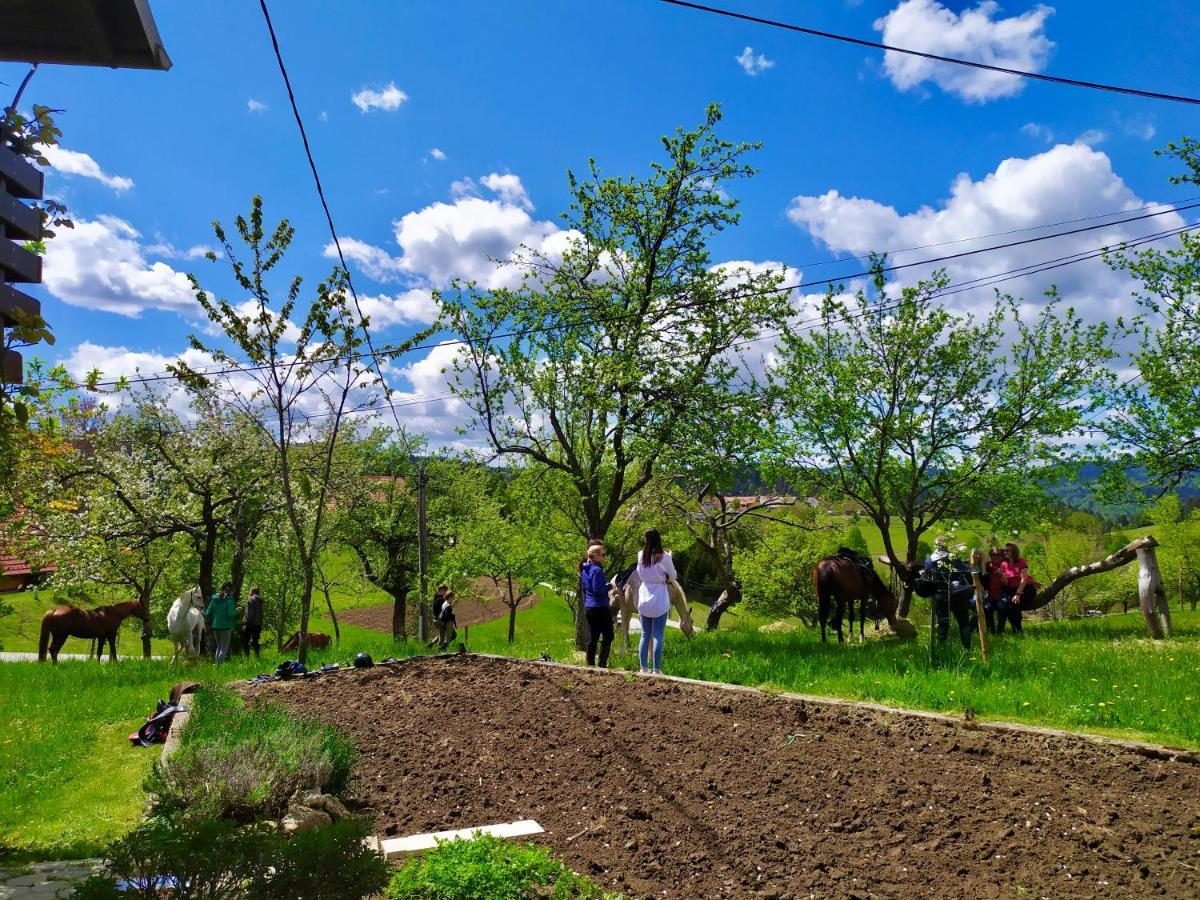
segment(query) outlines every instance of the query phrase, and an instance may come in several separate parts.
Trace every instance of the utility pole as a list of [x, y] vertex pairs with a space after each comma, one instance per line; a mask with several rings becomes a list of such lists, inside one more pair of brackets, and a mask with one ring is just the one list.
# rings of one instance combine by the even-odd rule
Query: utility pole
[[418, 550], [419, 586], [420, 594], [418, 608], [418, 641], [423, 645], [426, 639], [426, 600], [428, 593], [427, 553], [426, 488], [428, 477], [423, 464], [419, 469], [417, 476], [418, 498]]

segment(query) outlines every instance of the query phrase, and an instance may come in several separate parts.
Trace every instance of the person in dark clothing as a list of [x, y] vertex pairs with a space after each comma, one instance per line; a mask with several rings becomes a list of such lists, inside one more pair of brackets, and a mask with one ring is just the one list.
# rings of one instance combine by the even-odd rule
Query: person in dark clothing
[[985, 599], [984, 606], [988, 631], [993, 634], [998, 634], [998, 613], [999, 605], [1003, 597], [1003, 575], [1000, 568], [1004, 557], [1003, 551], [993, 546], [989, 552], [989, 559], [986, 565], [983, 575], [985, 591]]
[[971, 608], [973, 604], [974, 592], [969, 568], [962, 561], [952, 558], [939, 537], [934, 552], [924, 562], [924, 577], [935, 585], [931, 599], [934, 609], [938, 642], [943, 642], [948, 638], [950, 614], [954, 615], [963, 647], [969, 650], [974, 626], [971, 617]]
[[263, 602], [259, 587], [253, 587], [250, 592], [249, 597], [245, 606], [242, 633], [242, 650], [248, 658], [252, 647], [256, 657], [260, 657], [260, 640], [263, 623]]
[[594, 543], [588, 546], [586, 557], [580, 568], [581, 595], [590, 635], [586, 650], [587, 664], [607, 668], [614, 631], [609, 599], [609, 586], [603, 570], [606, 548], [602, 543]]
[[[446, 631], [446, 622], [443, 618], [443, 614], [452, 594], [447, 584], [443, 583], [437, 586], [432, 603], [433, 620], [436, 630], [436, 635], [428, 642], [428, 646], [436, 645], [444, 649], [448, 642], [445, 637]], [[454, 617], [451, 611], [451, 619]]]

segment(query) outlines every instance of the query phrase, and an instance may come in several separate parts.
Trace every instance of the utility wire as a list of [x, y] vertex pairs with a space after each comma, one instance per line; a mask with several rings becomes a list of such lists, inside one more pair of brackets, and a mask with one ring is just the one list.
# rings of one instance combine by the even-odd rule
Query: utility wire
[[[925, 266], [1078, 234], [1200, 207], [1200, 201], [1154, 212], [1149, 212], [1112, 221], [1008, 242], [917, 261], [881, 267], [878, 271], [885, 274], [920, 266]], [[874, 275], [876, 270], [866, 269], [857, 272], [779, 286], [763, 291], [733, 292], [719, 298], [719, 302], [758, 296], [764, 296], [812, 287], [831, 285]], [[599, 324], [605, 324], [639, 316], [636, 311], [605, 317], [588, 318], [491, 335], [491, 341]], [[268, 363], [254, 366], [234, 366], [198, 373], [206, 377], [256, 371], [271, 368]], [[449, 339], [407, 348], [406, 353], [471, 343], [465, 339]], [[125, 384], [134, 384], [168, 380], [178, 377], [170, 372], [157, 375], [122, 379]], [[692, 301], [678, 304], [675, 309], [683, 309], [701, 307], [714, 301]], [[96, 387], [116, 386], [118, 381], [97, 382]], [[369, 354], [352, 354], [351, 358], [363, 358]], [[370, 356], [377, 355], [372, 347]]]
[[[951, 284], [931, 294], [931, 298], [940, 298], [1005, 282], [1097, 258], [1107, 252], [1109, 248], [1101, 247], [1040, 262]], [[1157, 232], [1126, 243], [1126, 247], [1135, 247], [1200, 228], [1200, 221]], [[829, 324], [839, 324], [897, 308], [901, 300], [885, 303], [877, 303], [864, 310], [828, 319]], [[826, 319], [820, 315], [796, 321], [787, 329], [788, 333], [811, 330], [824, 324]], [[450, 399], [456, 396], [452, 391], [409, 400], [400, 405], [414, 405]], [[777, 331], [736, 342], [730, 346], [735, 348], [779, 337], [786, 332]], [[379, 412], [387, 407], [367, 404], [354, 410], [355, 414], [369, 412]], [[321, 413], [306, 418], [319, 418], [329, 414]]]
[[[386, 396], [392, 394], [386, 380], [380, 356], [376, 351], [347, 265], [306, 132], [298, 107], [276, 33], [271, 19], [266, 0], [258, 0], [268, 29], [276, 60], [286, 88], [294, 118], [299, 130], [305, 152], [314, 180], [317, 192], [355, 307], [369, 351], [369, 356], [375, 367]], [[392, 411], [398, 429], [403, 429], [398, 414], [393, 406]]]
[[683, 0], [657, 0], [665, 4], [782, 29], [794, 32], [860, 46], [919, 57], [936, 61], [1071, 86], [1181, 103], [1200, 105], [1200, 98], [1070, 78], [1016, 69], [910, 49], [793, 24]]
[[[903, 249], [882, 251], [889, 258], [895, 254], [956, 244], [968, 241], [1003, 236], [1063, 225], [1090, 221], [1128, 213], [1154, 209], [1160, 209], [1154, 216], [1189, 209], [1200, 202], [1200, 197], [1191, 197], [1174, 205], [1163, 203], [1150, 204], [1128, 210], [1120, 210], [1084, 217], [1037, 225]], [[851, 260], [866, 260], [866, 256], [851, 256], [838, 259], [828, 259], [820, 262], [790, 265], [785, 268], [801, 271], [820, 266]], [[208, 370], [197, 370], [197, 374], [204, 376], [256, 371], [256, 367], [249, 365]], [[792, 290], [800, 287], [820, 285], [860, 277], [863, 273], [847, 275], [825, 280], [781, 287], [775, 290]], [[177, 376], [165, 371], [151, 375], [141, 376], [131, 383], [161, 380], [171, 380]], [[413, 351], [434, 348], [464, 342], [454, 341], [412, 347]], [[1119, 225], [1136, 219], [1126, 218], [1108, 222], [1103, 225]], [[923, 261], [929, 265], [953, 257], [938, 257]], [[1050, 239], [1076, 231], [1041, 236], [1038, 240]], [[98, 382], [98, 387], [109, 387], [117, 385], [116, 381]], [[594, 322], [603, 322], [608, 320], [585, 320], [577, 324], [584, 325]], [[990, 248], [982, 248], [974, 252], [983, 252]], [[725, 299], [736, 299], [739, 295], [733, 295]], [[83, 390], [85, 385], [75, 385]], [[388, 355], [385, 347], [384, 356]]]

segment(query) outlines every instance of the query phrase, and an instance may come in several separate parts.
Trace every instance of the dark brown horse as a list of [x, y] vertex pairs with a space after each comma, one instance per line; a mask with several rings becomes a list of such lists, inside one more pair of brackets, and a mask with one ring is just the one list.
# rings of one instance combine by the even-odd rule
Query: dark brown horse
[[814, 586], [818, 601], [818, 616], [821, 626], [821, 641], [826, 641], [826, 626], [832, 611], [832, 626], [836, 629], [839, 642], [843, 642], [842, 617], [848, 605], [850, 630], [852, 636], [855, 614], [854, 600], [860, 600], [860, 639], [864, 639], [865, 620], [869, 610], [873, 618], [885, 617], [895, 629], [897, 603], [895, 597], [870, 564], [861, 566], [848, 556], [836, 555], [821, 559], [814, 568]]
[[47, 611], [42, 618], [39, 646], [39, 661], [45, 661], [48, 652], [53, 661], [57, 662], [58, 653], [69, 636], [97, 640], [97, 660], [101, 659], [105, 642], [109, 643], [111, 660], [116, 660], [116, 637], [120, 624], [132, 614], [144, 621], [148, 621], [148, 613], [140, 600], [133, 600], [89, 610], [85, 610], [71, 605], [61, 605]]

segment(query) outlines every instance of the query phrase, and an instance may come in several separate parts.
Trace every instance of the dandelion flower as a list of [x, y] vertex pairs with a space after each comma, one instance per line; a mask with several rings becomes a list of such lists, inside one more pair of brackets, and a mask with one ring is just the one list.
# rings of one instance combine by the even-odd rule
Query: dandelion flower
[[1106, 703], [1102, 701], [1097, 703], [1097, 705], [1102, 708], [1106, 707]]

